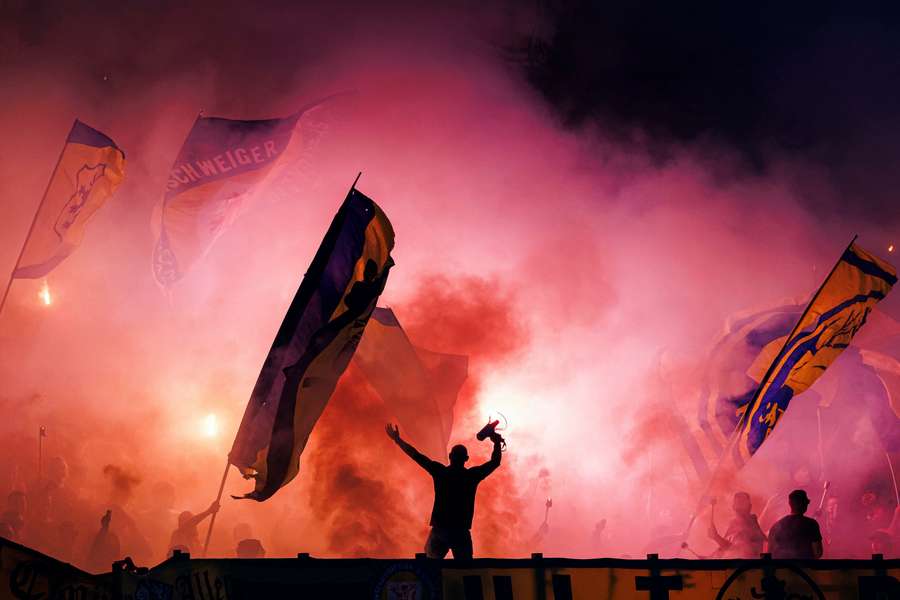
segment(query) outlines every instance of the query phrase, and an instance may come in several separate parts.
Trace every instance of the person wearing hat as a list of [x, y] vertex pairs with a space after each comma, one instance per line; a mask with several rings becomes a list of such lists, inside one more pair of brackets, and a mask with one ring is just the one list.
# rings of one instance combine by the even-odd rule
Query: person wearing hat
[[791, 492], [788, 497], [791, 513], [775, 523], [769, 531], [768, 540], [768, 549], [774, 559], [816, 559], [821, 558], [823, 552], [822, 537], [819, 525], [816, 520], [805, 516], [810, 501], [805, 491], [800, 488]]

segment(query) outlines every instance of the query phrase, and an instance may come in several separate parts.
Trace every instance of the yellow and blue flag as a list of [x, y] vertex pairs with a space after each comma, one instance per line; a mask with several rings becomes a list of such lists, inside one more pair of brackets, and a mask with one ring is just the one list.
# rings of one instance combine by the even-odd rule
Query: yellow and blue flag
[[394, 245], [394, 232], [388, 219], [376, 203], [354, 188], [350, 192], [332, 222], [287, 312], [264, 363], [246, 409], [229, 457], [229, 463], [237, 466], [246, 478], [255, 479], [255, 489], [243, 497], [260, 501], [266, 500], [295, 477], [299, 471], [300, 456], [339, 379], [352, 357], [384, 286], [393, 263], [390, 253]]
[[432, 352], [413, 345], [391, 308], [377, 307], [368, 323], [354, 359], [355, 363], [395, 417], [411, 442], [425, 454], [436, 459], [445, 456], [452, 429], [454, 406], [459, 392], [467, 377], [468, 356]]
[[125, 177], [125, 155], [109, 137], [76, 119], [67, 138], [56, 168], [52, 175], [43, 199], [13, 274], [14, 278], [43, 278], [75, 250], [82, 241], [88, 221], [114, 192]]
[[735, 452], [744, 461], [754, 454], [772, 432], [794, 396], [808, 389], [849, 345], [853, 337], [865, 323], [875, 304], [885, 297], [897, 280], [895, 269], [852, 242], [787, 337], [776, 342], [780, 346], [754, 395], [741, 416]]
[[[699, 481], [707, 481], [715, 466], [720, 464], [723, 452], [729, 447], [748, 404], [752, 401], [763, 377], [805, 309], [805, 304], [784, 302], [767, 309], [743, 312], [729, 318], [721, 334], [715, 339], [708, 357], [695, 411], [687, 412], [687, 418], [675, 416], [685, 455]], [[864, 379], [867, 385], [865, 397], [872, 423], [886, 448], [900, 450], [900, 361], [889, 353], [895, 346], [900, 349], [900, 324], [876, 309], [867, 318], [867, 326], [854, 337], [850, 350], [856, 349], [849, 357], [845, 351], [840, 362], [842, 368], [835, 371], [833, 367], [805, 393], [814, 392], [819, 406], [828, 408], [837, 397], [843, 397], [852, 386], [854, 400], [860, 397], [860, 380]], [[744, 461], [734, 451], [728, 464], [731, 469], [740, 467]]]

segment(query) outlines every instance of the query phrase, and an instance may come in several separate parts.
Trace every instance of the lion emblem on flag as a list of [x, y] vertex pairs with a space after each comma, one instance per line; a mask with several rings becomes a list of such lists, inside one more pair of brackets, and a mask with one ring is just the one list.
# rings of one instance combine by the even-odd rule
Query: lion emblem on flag
[[102, 163], [95, 165], [84, 164], [76, 173], [75, 189], [63, 207], [53, 227], [62, 240], [67, 232], [76, 221], [81, 211], [86, 204], [96, 183], [104, 177], [107, 164]]

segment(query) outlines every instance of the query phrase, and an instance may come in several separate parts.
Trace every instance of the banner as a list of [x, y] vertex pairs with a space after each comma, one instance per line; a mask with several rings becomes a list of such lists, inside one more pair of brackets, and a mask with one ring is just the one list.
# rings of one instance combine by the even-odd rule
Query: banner
[[40, 278], [45, 276], [75, 250], [82, 241], [87, 223], [93, 215], [115, 191], [125, 178], [125, 155], [108, 136], [76, 120], [68, 136], [56, 167], [53, 173], [13, 274], [13, 278]]
[[740, 422], [740, 429], [736, 451], [744, 461], [754, 454], [772, 432], [793, 397], [809, 388], [850, 343], [855, 334], [863, 326], [876, 303], [885, 297], [897, 280], [896, 272], [892, 266], [870, 254], [852, 242], [808, 306], [789, 336], [780, 344], [780, 348], [761, 381], [760, 385]]
[[263, 181], [288, 148], [299, 120], [308, 112], [340, 94], [336, 94], [310, 104], [288, 117], [260, 120], [238, 120], [210, 117], [198, 117], [187, 137], [170, 171], [163, 200], [154, 210], [152, 226], [156, 239], [152, 256], [154, 277], [160, 286], [169, 290], [196, 263], [208, 252], [217, 238], [232, 224], [239, 213], [247, 196], [257, 184]]
[[783, 561], [767, 559], [688, 560], [656, 558], [655, 554], [641, 559], [577, 559], [546, 557], [538, 554], [529, 559], [493, 558], [472, 561], [362, 558], [356, 559], [327, 559], [301, 554], [295, 559], [238, 560], [230, 559], [194, 560], [186, 556], [176, 556], [155, 567], [146, 576], [128, 572], [117, 573], [117, 598], [162, 598], [176, 600], [232, 600], [258, 598], [342, 598], [384, 600], [469, 600], [473, 599], [520, 600], [664, 600], [865, 600], [896, 599], [900, 593], [900, 559]]
[[300, 456], [311, 432], [353, 354], [393, 265], [390, 253], [394, 245], [394, 233], [388, 219], [375, 203], [356, 189], [352, 189], [331, 224], [287, 312], [266, 359], [249, 401], [229, 457], [229, 462], [239, 468], [245, 477], [255, 479], [255, 490], [243, 497], [261, 501], [266, 500], [298, 474]]
[[442, 460], [446, 455], [452, 428], [453, 410], [459, 391], [467, 377], [468, 357], [432, 352], [414, 346], [391, 309], [377, 307], [369, 321], [355, 357], [355, 362], [398, 421], [404, 436], [419, 450], [433, 459]]

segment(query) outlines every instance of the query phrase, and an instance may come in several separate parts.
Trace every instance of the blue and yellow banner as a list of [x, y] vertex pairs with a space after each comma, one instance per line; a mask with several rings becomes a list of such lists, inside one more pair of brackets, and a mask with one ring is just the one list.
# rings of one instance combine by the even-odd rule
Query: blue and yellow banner
[[57, 166], [53, 173], [13, 274], [14, 278], [43, 278], [76, 249], [83, 238], [88, 221], [114, 192], [125, 177], [125, 155], [108, 136], [76, 120], [68, 136]]
[[303, 111], [288, 117], [262, 120], [236, 120], [207, 117], [197, 118], [170, 171], [163, 200], [155, 209], [152, 222], [156, 240], [153, 253], [153, 273], [158, 284], [168, 289], [181, 279], [190, 268], [208, 252], [214, 242], [235, 219], [248, 192], [266, 176], [288, 147], [295, 127]]
[[432, 352], [413, 345], [391, 308], [377, 307], [368, 323], [354, 359], [357, 365], [398, 422], [408, 440], [426, 455], [438, 460], [446, 455], [452, 428], [454, 406], [459, 392], [467, 377], [468, 356]]
[[394, 245], [394, 233], [388, 218], [371, 199], [352, 188], [331, 224], [287, 312], [264, 363], [246, 409], [228, 461], [239, 468], [245, 477], [255, 479], [255, 489], [244, 497], [260, 501], [266, 500], [298, 474], [300, 456], [311, 432], [354, 353], [393, 264], [390, 253]]
[[865, 323], [875, 304], [885, 297], [897, 280], [896, 271], [891, 265], [877, 258], [852, 242], [802, 315], [789, 336], [779, 343], [781, 349], [775, 354], [752, 400], [741, 417], [736, 451], [744, 461], [754, 454], [773, 431], [793, 397], [809, 388], [849, 345], [853, 337]]

